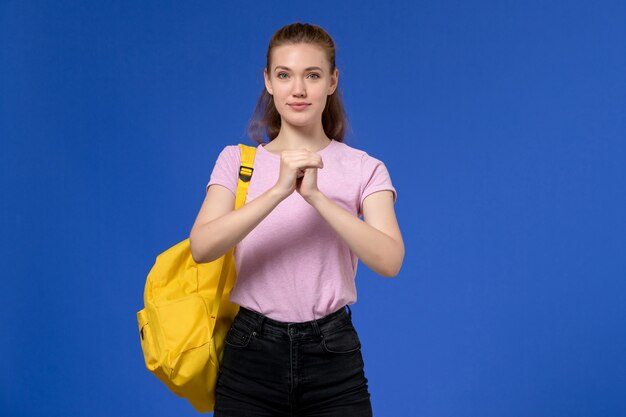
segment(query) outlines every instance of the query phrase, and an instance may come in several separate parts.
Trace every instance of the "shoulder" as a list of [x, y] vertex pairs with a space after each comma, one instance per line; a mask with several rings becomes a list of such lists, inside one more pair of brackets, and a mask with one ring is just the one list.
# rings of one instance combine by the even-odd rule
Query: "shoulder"
[[359, 158], [366, 153], [365, 151], [353, 146], [350, 144], [343, 142], [336, 141], [336, 151], [338, 154], [359, 157]]
[[357, 163], [360, 165], [362, 171], [371, 171], [380, 165], [384, 165], [383, 161], [364, 150], [342, 142], [338, 142], [337, 153], [343, 160], [349, 160], [350, 162]]
[[231, 144], [224, 146], [224, 147], [221, 152], [227, 155], [231, 156], [238, 155], [240, 154], [240, 150], [238, 145], [236, 144]]
[[228, 145], [225, 145], [220, 152], [218, 157], [218, 161], [221, 161], [225, 163], [236, 165], [240, 165], [241, 156], [241, 152], [237, 144], [232, 144]]

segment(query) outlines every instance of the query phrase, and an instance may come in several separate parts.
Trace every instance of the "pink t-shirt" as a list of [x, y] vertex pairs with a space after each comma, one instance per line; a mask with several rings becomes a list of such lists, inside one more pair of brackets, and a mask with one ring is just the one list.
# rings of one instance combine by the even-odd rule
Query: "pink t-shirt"
[[[343, 240], [310, 204], [295, 191], [285, 199], [246, 236], [235, 248], [237, 280], [230, 297], [231, 301], [276, 320], [287, 322], [300, 322], [318, 319], [337, 310], [347, 304], [354, 304], [357, 298], [355, 280], [358, 259]], [[362, 202], [365, 197], [377, 191], [392, 190], [396, 202], [396, 192], [387, 169], [383, 162], [342, 142], [332, 140], [326, 147], [316, 153], [322, 157], [324, 168], [317, 171], [317, 182], [319, 190], [343, 208], [356, 216], [362, 217]], [[252, 201], [277, 183], [281, 157], [258, 145], [246, 202]], [[227, 145], [219, 155], [207, 186], [218, 183], [236, 193], [241, 156], [238, 145]]]

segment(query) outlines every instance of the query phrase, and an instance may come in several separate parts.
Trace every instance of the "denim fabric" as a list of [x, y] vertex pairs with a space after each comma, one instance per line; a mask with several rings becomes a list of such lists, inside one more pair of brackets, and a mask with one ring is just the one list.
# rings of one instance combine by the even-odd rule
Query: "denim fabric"
[[226, 337], [224, 353], [216, 387], [215, 417], [298, 416], [335, 417], [360, 417], [373, 416], [359, 337], [353, 325], [350, 312], [343, 308], [318, 320], [296, 323], [280, 322], [241, 307]]

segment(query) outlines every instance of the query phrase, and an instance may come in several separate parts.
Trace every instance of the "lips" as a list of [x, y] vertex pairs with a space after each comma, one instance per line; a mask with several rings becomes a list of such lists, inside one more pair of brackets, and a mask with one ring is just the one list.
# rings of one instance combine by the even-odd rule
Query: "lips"
[[293, 108], [295, 110], [301, 110], [309, 106], [309, 104], [307, 103], [292, 103], [288, 105]]

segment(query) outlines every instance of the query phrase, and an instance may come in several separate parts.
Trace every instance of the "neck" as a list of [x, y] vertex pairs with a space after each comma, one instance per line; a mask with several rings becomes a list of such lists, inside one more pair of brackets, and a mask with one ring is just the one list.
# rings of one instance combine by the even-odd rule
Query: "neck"
[[321, 123], [315, 127], [297, 127], [286, 124], [282, 124], [279, 134], [271, 142], [278, 148], [288, 150], [303, 148], [307, 148], [312, 151], [316, 151], [324, 148], [329, 144], [330, 140], [326, 135], [321, 124]]

